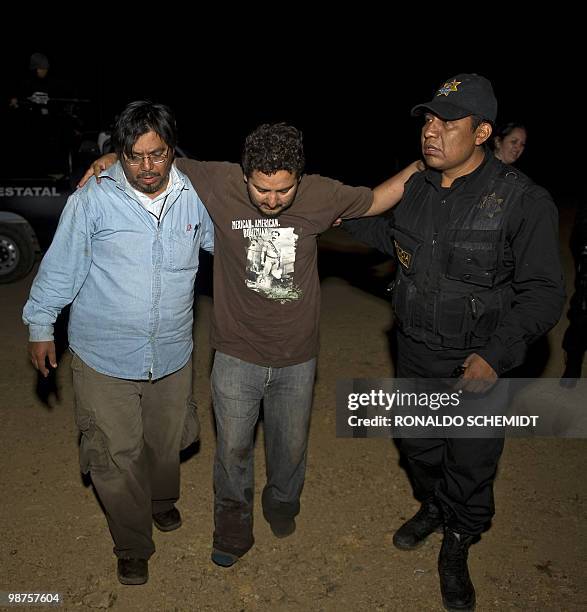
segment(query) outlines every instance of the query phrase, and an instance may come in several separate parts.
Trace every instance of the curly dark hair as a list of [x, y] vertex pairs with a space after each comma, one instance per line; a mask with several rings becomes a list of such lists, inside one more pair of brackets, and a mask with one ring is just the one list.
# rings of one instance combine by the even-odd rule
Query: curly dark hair
[[250, 177], [255, 170], [268, 175], [271, 175], [281, 170], [285, 170], [299, 177], [303, 174], [305, 163], [302, 133], [293, 126], [282, 123], [262, 124], [246, 137], [242, 157], [242, 165], [245, 176]]

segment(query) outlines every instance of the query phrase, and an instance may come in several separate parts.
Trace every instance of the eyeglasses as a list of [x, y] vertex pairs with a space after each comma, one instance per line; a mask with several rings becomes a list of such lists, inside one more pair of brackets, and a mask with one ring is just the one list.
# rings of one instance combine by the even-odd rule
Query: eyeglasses
[[124, 156], [127, 163], [131, 166], [138, 166], [142, 163], [147, 159], [151, 161], [155, 165], [164, 163], [167, 159], [169, 155], [169, 147], [166, 152], [160, 155], [156, 154], [152, 154], [138, 155], [134, 154], [130, 157]]

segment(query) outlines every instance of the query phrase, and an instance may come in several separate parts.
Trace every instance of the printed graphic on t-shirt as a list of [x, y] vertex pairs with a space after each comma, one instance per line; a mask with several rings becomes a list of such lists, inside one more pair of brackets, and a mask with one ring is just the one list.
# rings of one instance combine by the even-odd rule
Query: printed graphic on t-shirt
[[293, 283], [295, 267], [296, 248], [298, 237], [293, 227], [279, 227], [279, 219], [260, 219], [252, 220], [233, 221], [232, 229], [242, 230], [247, 242], [246, 270], [245, 281], [248, 288], [269, 298], [283, 302], [300, 299], [302, 295], [301, 289]]

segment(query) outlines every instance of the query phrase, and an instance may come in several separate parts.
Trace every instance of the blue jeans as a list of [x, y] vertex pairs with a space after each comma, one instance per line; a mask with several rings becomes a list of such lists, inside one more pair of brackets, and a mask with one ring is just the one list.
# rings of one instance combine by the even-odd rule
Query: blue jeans
[[300, 364], [279, 368], [259, 366], [216, 351], [211, 381], [217, 432], [217, 443], [214, 467], [215, 516], [214, 547], [222, 551], [241, 556], [253, 546], [254, 451], [254, 431], [259, 415], [260, 405], [263, 400], [265, 450], [267, 483], [264, 488], [262, 502], [264, 516], [269, 522], [273, 516], [295, 517], [299, 512], [301, 492], [304, 484], [308, 435], [316, 362], [315, 358]]

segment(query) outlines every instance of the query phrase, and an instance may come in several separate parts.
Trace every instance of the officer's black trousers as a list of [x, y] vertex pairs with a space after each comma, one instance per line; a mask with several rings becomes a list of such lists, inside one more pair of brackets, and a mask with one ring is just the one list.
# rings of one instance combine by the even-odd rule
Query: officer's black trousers
[[[443, 508], [446, 524], [455, 531], [473, 535], [485, 531], [495, 511], [494, 505], [493, 484], [504, 443], [503, 437], [487, 438], [402, 438], [398, 440], [400, 450], [406, 462], [416, 498], [422, 501], [433, 497]], [[456, 367], [473, 351], [450, 349], [436, 351], [398, 331], [398, 359], [396, 373], [397, 378], [448, 378]], [[501, 387], [494, 392], [504, 395]], [[503, 401], [508, 401], [505, 395]]]

